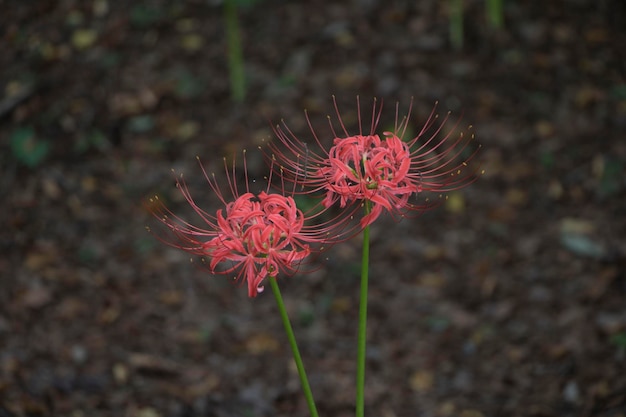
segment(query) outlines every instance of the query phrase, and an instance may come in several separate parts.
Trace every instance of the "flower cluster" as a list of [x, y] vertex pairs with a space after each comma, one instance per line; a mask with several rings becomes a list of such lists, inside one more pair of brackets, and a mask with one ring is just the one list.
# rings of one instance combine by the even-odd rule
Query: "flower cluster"
[[[274, 129], [279, 142], [271, 142], [268, 149], [262, 149], [270, 164], [270, 173], [266, 190], [256, 194], [249, 192], [244, 150], [245, 193], [238, 193], [234, 164], [231, 172], [225, 163], [225, 170], [232, 198], [223, 195], [214, 174], [210, 176], [202, 169], [205, 179], [224, 206], [211, 215], [197, 205], [181, 175], [177, 179], [177, 185], [188, 203], [205, 224], [197, 226], [178, 217], [155, 197], [152, 201], [152, 211], [174, 238], [162, 240], [189, 253], [208, 259], [207, 265], [214, 274], [234, 274], [238, 281], [247, 281], [249, 297], [254, 297], [263, 290], [264, 279], [283, 273], [292, 275], [309, 256], [353, 235], [376, 220], [385, 211], [396, 219], [432, 208], [438, 202], [426, 199], [415, 200], [423, 192], [440, 194], [466, 186], [475, 179], [475, 171], [468, 166], [478, 148], [471, 150], [472, 135], [455, 134], [459, 121], [449, 130], [444, 130], [450, 114], [440, 120], [433, 110], [419, 134], [412, 138], [405, 138], [409, 121], [409, 115], [400, 118], [397, 104], [394, 130], [376, 134], [383, 106], [374, 100], [369, 131], [362, 129], [360, 102], [357, 98], [358, 133], [354, 135], [347, 132], [336, 102], [333, 98], [336, 115], [341, 128], [339, 135], [328, 117], [333, 140], [330, 147], [318, 135], [306, 115], [315, 146], [311, 148], [288, 129], [284, 122]], [[306, 212], [298, 208], [294, 199], [295, 194], [304, 194], [311, 198], [320, 197], [316, 206]], [[272, 175], [281, 179], [278, 192], [270, 193]], [[353, 221], [362, 206], [366, 208], [358, 223]], [[337, 204], [342, 210], [332, 211]], [[407, 113], [411, 113], [412, 102]]]
[[271, 158], [286, 178], [310, 192], [325, 192], [324, 205], [329, 207], [338, 202], [340, 207], [367, 202], [372, 205], [371, 211], [361, 218], [361, 227], [372, 224], [385, 210], [396, 217], [405, 217], [411, 212], [422, 212], [434, 206], [433, 202], [416, 203], [410, 198], [425, 191], [438, 194], [461, 188], [475, 179], [475, 172], [468, 169], [468, 165], [478, 148], [468, 152], [468, 146], [474, 136], [466, 137], [462, 132], [457, 136], [453, 135], [458, 126], [459, 120], [448, 133], [442, 134], [443, 128], [449, 118], [449, 114], [437, 125], [438, 115], [433, 111], [419, 134], [415, 138], [404, 139], [409, 121], [408, 115], [399, 121], [397, 104], [394, 132], [383, 132], [382, 137], [375, 133], [383, 107], [374, 101], [370, 131], [363, 133], [359, 103], [357, 100], [357, 111], [359, 122], [359, 133], [351, 136], [346, 129], [335, 101], [335, 110], [342, 132], [338, 136], [331, 122], [330, 127], [334, 138], [332, 146], [328, 150], [314, 129], [307, 115], [307, 121], [318, 149], [311, 150], [307, 143], [296, 137], [283, 122], [274, 129], [280, 143], [271, 143]]
[[383, 209], [391, 211], [405, 207], [411, 194], [418, 192], [418, 186], [412, 182], [408, 175], [410, 166], [410, 152], [406, 144], [394, 135], [387, 133], [383, 140], [377, 135], [358, 135], [345, 138], [335, 138], [333, 147], [329, 150], [328, 165], [318, 169], [316, 175], [327, 179], [326, 194], [324, 201], [324, 206], [332, 206], [338, 199], [342, 208], [354, 201], [370, 201], [373, 205], [372, 212], [363, 217], [363, 225], [369, 224], [380, 215]]
[[[207, 265], [213, 274], [234, 274], [238, 281], [247, 281], [249, 297], [254, 297], [263, 290], [263, 281], [269, 277], [276, 277], [280, 272], [293, 275], [307, 256], [324, 249], [324, 244], [331, 244], [341, 239], [348, 231], [340, 218], [322, 224], [318, 219], [325, 210], [306, 213], [297, 208], [294, 198], [286, 193], [269, 193], [269, 189], [254, 195], [247, 187], [246, 192], [239, 195], [234, 172], [226, 171], [232, 199], [225, 198], [213, 173], [210, 178], [202, 167], [203, 173], [210, 187], [224, 205], [213, 214], [206, 212], [197, 205], [182, 175], [176, 178], [177, 186], [186, 200], [203, 222], [200, 227], [186, 221], [169, 210], [158, 197], [151, 198], [151, 211], [169, 231], [169, 237], [161, 238], [165, 243], [208, 260]], [[244, 166], [247, 184], [247, 171]], [[314, 249], [310, 244], [317, 244]]]
[[211, 257], [210, 266], [213, 271], [221, 263], [227, 261], [232, 262], [235, 266], [223, 272], [229, 273], [238, 268], [248, 279], [248, 291], [251, 298], [263, 290], [262, 281], [268, 276], [275, 276], [280, 269], [290, 271], [301, 261], [309, 255], [310, 249], [298, 235], [302, 230], [304, 218], [303, 213], [297, 209], [293, 198], [262, 192], [256, 197], [251, 193], [246, 193], [227, 205], [225, 212], [217, 210], [217, 225], [216, 236], [201, 245], [202, 253]]

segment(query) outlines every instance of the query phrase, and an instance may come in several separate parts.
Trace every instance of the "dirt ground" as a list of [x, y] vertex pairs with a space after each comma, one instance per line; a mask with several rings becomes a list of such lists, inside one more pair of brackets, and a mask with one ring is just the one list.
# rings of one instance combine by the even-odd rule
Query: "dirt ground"
[[[463, 115], [462, 127], [471, 124], [482, 148], [478, 158], [486, 173], [474, 184], [450, 195], [447, 204], [418, 218], [395, 223], [386, 217], [373, 226], [366, 401], [366, 415], [383, 417], [626, 416], [626, 58], [626, 6], [619, 0], [505, 1], [505, 26], [497, 31], [486, 23], [484, 1], [466, 0], [463, 50], [450, 48], [446, 1], [355, 0], [350, 2], [260, 0], [240, 12], [248, 95], [237, 105], [230, 98], [223, 8], [218, 1], [41, 0], [34, 2], [0, 1], [0, 198], [0, 416], [256, 417], [308, 415], [272, 294], [249, 299], [245, 290], [195, 267], [183, 253], [160, 244], [144, 228], [154, 223], [143, 203], [157, 193], [182, 214], [187, 209], [177, 193], [170, 169], [184, 173], [193, 192], [210, 207], [215, 203], [197, 167], [196, 156], [218, 173], [223, 159], [248, 148], [250, 176], [261, 178], [267, 170], [253, 150], [271, 135], [270, 123], [284, 118], [296, 134], [308, 135], [303, 110], [323, 124], [335, 94], [347, 120], [354, 117], [356, 95], [366, 104], [374, 97], [406, 105], [414, 97], [413, 129], [417, 132], [436, 100], [441, 114]], [[321, 416], [353, 416], [360, 240], [335, 246], [317, 272], [280, 281]], [[393, 105], [388, 104], [381, 125], [392, 123]]]

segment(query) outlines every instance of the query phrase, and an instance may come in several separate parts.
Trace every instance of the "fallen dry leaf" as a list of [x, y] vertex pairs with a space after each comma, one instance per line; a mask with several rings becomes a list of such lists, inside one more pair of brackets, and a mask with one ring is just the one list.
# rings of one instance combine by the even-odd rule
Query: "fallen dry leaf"
[[49, 289], [39, 285], [28, 288], [18, 297], [18, 304], [26, 308], [37, 309], [41, 308], [48, 304], [52, 299], [52, 294]]
[[418, 371], [414, 372], [410, 379], [409, 383], [411, 388], [415, 391], [420, 393], [424, 393], [431, 390], [434, 382], [434, 376], [432, 372], [423, 370]]
[[96, 31], [92, 29], [76, 29], [72, 35], [72, 44], [76, 49], [81, 50], [87, 49], [92, 46], [93, 46], [97, 39], [98, 35]]
[[279, 344], [275, 337], [269, 334], [265, 333], [259, 333], [250, 337], [246, 342], [246, 348], [248, 352], [257, 355], [269, 352], [274, 352], [279, 348]]

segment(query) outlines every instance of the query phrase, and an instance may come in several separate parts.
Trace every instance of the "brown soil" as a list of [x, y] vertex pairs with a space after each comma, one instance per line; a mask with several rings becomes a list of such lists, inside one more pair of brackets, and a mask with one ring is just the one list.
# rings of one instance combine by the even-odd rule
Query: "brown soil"
[[[157, 193], [182, 213], [186, 210], [176, 191], [170, 168], [184, 173], [195, 194], [208, 193], [195, 158], [219, 173], [223, 158], [248, 147], [250, 175], [261, 178], [266, 169], [253, 150], [271, 135], [270, 122], [284, 118], [298, 135], [308, 134], [302, 110], [323, 124], [334, 93], [349, 120], [357, 94], [367, 103], [374, 96], [406, 105], [414, 96], [416, 131], [437, 100], [442, 113], [463, 114], [464, 125], [471, 124], [482, 147], [478, 158], [487, 173], [436, 210], [397, 224], [386, 218], [373, 226], [366, 403], [369, 416], [538, 416], [626, 416], [626, 79], [626, 9], [621, 1], [505, 2], [505, 28], [496, 31], [486, 24], [483, 1], [466, 1], [464, 48], [456, 52], [449, 46], [446, 1], [261, 1], [240, 11], [248, 87], [246, 101], [235, 105], [230, 98], [222, 7], [206, 1], [60, 1], [45, 0], [34, 2], [0, 2], [0, 79], [4, 91], [0, 105], [0, 218], [0, 416], [96, 416], [162, 417], [307, 416], [307, 410], [271, 293], [248, 300], [245, 290], [189, 264], [187, 255], [158, 243], [144, 228], [154, 223], [143, 203]], [[360, 243], [357, 239], [329, 250], [328, 259], [315, 273], [281, 280], [281, 288], [291, 315], [321, 416], [353, 416]]]

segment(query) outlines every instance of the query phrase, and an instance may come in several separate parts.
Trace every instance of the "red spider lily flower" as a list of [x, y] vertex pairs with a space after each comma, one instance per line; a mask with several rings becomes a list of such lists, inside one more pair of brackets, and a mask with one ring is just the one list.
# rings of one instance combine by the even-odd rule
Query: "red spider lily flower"
[[[327, 249], [323, 245], [339, 241], [349, 230], [341, 222], [331, 221], [324, 223], [317, 221], [324, 210], [315, 210], [311, 213], [305, 213], [297, 207], [292, 195], [270, 193], [269, 189], [255, 194], [250, 192], [244, 156], [246, 191], [240, 195], [235, 179], [235, 166], [230, 173], [225, 161], [226, 174], [232, 199], [226, 199], [213, 173], [210, 177], [200, 163], [203, 174], [211, 189], [223, 204], [224, 208], [217, 210], [213, 216], [197, 205], [182, 175], [176, 176], [176, 184], [187, 202], [198, 215], [203, 224], [198, 226], [186, 221], [169, 210], [157, 196], [150, 200], [150, 210], [169, 232], [169, 237], [159, 239], [172, 246], [203, 258], [211, 272], [215, 274], [235, 274], [237, 281], [247, 281], [249, 297], [254, 297], [263, 290], [263, 281], [269, 277], [277, 277], [279, 273], [294, 274], [302, 262], [314, 252]], [[311, 244], [317, 244], [315, 249]]]
[[325, 192], [323, 203], [327, 208], [338, 202], [342, 208], [354, 203], [361, 204], [365, 201], [370, 201], [371, 211], [361, 219], [361, 226], [365, 227], [375, 221], [384, 210], [396, 217], [406, 217], [411, 212], [420, 213], [438, 204], [428, 199], [421, 203], [415, 202], [413, 197], [423, 192], [437, 193], [437, 195], [461, 188], [474, 181], [476, 172], [468, 168], [468, 163], [476, 154], [478, 147], [468, 153], [468, 148], [474, 137], [461, 134], [453, 135], [461, 119], [444, 135], [443, 130], [450, 117], [449, 112], [440, 122], [434, 108], [419, 134], [411, 139], [403, 138], [406, 132], [412, 107], [412, 100], [407, 115], [400, 120], [397, 103], [394, 132], [384, 131], [381, 138], [376, 132], [383, 107], [374, 100], [369, 132], [363, 133], [360, 104], [357, 97], [359, 133], [355, 135], [349, 134], [344, 124], [334, 96], [333, 99], [336, 115], [343, 134], [338, 135], [329, 117], [330, 130], [334, 138], [332, 145], [328, 150], [314, 129], [306, 112], [306, 119], [318, 150], [311, 150], [307, 143], [297, 138], [284, 122], [274, 128], [280, 144], [270, 143], [270, 158], [286, 179], [310, 193]]

